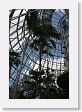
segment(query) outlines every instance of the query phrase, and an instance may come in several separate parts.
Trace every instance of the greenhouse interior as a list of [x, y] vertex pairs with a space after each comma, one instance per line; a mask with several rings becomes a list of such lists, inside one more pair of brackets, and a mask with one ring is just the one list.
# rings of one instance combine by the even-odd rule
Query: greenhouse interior
[[13, 9], [9, 10], [9, 99], [69, 99], [69, 10], [67, 9]]

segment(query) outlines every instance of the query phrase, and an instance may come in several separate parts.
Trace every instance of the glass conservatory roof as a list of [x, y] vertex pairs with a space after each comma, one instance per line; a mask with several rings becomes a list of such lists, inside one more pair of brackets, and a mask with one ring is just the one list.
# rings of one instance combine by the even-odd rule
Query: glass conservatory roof
[[[19, 52], [19, 58], [21, 61], [23, 57], [22, 67], [21, 72], [20, 69], [20, 63], [18, 67], [15, 66], [17, 65], [13, 65], [11, 69], [10, 78], [10, 86], [14, 84], [16, 77], [17, 73], [20, 72], [20, 76], [20, 83], [22, 80], [24, 75], [29, 75], [29, 73], [30, 69], [37, 70], [38, 72], [39, 64], [39, 52], [35, 50], [30, 47], [30, 43], [35, 39], [38, 37], [36, 36], [34, 37], [33, 33], [30, 37], [28, 26], [27, 25], [26, 16], [28, 12], [31, 13], [31, 10], [19, 9], [13, 9], [9, 11], [9, 51]], [[68, 38], [68, 30], [66, 31], [64, 31], [64, 27], [67, 23], [64, 25], [63, 26], [63, 21], [68, 19], [68, 15], [67, 13], [68, 11], [64, 9], [35, 9], [34, 11], [38, 10], [42, 17], [46, 18], [47, 22], [47, 24], [51, 24], [53, 26], [53, 30], [55, 28], [57, 32], [62, 33], [62, 35], [63, 35], [61, 39], [53, 38], [52, 36], [50, 37], [54, 42], [53, 49], [50, 50], [51, 55], [42, 55], [42, 60], [41, 65], [43, 70], [44, 68], [44, 72], [47, 68], [47, 60], [48, 62], [48, 67], [49, 67], [51, 72], [53, 71], [56, 75], [57, 76], [58, 76], [64, 72], [68, 70], [67, 56], [68, 56]], [[25, 44], [26, 40], [28, 41], [28, 45], [27, 46]], [[67, 35], [67, 36], [64, 40], [65, 35]], [[25, 45], [26, 47], [26, 50], [25, 47]], [[54, 46], [55, 44], [55, 48]], [[65, 48], [66, 46], [66, 50]], [[25, 51], [23, 50], [25, 49]]]

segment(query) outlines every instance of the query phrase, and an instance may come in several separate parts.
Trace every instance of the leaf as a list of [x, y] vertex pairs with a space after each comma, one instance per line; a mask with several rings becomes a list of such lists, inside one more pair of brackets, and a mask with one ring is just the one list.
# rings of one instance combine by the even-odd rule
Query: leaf
[[56, 48], [56, 44], [55, 43], [51, 38], [50, 41], [54, 48]]
[[54, 55], [53, 56], [50, 52], [49, 55], [53, 57]]
[[11, 67], [14, 63], [18, 68], [19, 63], [20, 65], [20, 61], [19, 57], [20, 57], [18, 53], [18, 52], [11, 51], [13, 52], [9, 51], [9, 63]]
[[62, 54], [65, 54], [63, 51]]

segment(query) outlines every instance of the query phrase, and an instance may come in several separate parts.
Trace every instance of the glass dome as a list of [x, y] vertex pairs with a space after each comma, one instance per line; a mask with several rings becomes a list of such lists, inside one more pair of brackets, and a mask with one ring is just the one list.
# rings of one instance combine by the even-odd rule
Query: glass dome
[[[37, 99], [35, 98], [44, 99], [51, 99], [51, 98], [55, 99], [68, 98], [69, 96], [69, 89], [61, 87], [57, 82], [58, 78], [65, 75], [66, 76], [65, 74], [69, 72], [69, 10], [67, 9], [18, 9], [13, 9], [9, 11], [9, 97], [12, 99], [17, 99], [15, 98], [22, 99]], [[46, 94], [48, 91], [48, 95], [43, 95], [44, 93]], [[66, 94], [62, 96], [61, 95], [61, 94]], [[68, 79], [67, 79], [65, 80], [70, 80]]]

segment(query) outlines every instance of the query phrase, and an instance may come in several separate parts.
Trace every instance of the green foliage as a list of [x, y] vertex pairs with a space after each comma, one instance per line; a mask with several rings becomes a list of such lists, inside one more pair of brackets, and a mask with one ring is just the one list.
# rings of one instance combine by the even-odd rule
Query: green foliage
[[28, 30], [29, 29], [34, 31], [36, 27], [36, 25], [37, 25], [39, 21], [38, 16], [38, 11], [30, 10], [29, 10], [26, 16], [28, 26]]
[[42, 16], [40, 15], [39, 14], [39, 10], [36, 10], [32, 9], [34, 10], [29, 10], [26, 16], [27, 23], [28, 27], [28, 29], [32, 31], [35, 36], [41, 36], [39, 37], [49, 36], [56, 37], [54, 38], [60, 39], [61, 34], [57, 32], [55, 28], [53, 28], [51, 24], [46, 24], [44, 21], [46, 20], [42, 18], [41, 20], [39, 16]]
[[19, 57], [20, 57], [18, 53], [13, 51], [11, 51], [13, 52], [9, 51], [9, 64], [11, 67], [13, 63], [14, 64], [18, 67], [19, 63], [20, 65], [20, 61]]
[[[43, 99], [68, 99], [69, 97], [69, 92], [60, 88], [56, 87], [58, 86], [51, 85], [54, 84], [54, 79], [51, 77], [54, 77], [54, 74], [51, 74], [48, 69], [48, 75], [47, 73], [47, 69], [44, 73], [44, 70], [40, 71], [34, 70], [30, 70], [29, 75], [30, 73], [30, 79], [33, 79], [33, 81], [30, 81], [30, 84], [29, 81], [24, 83], [28, 83], [25, 85], [29, 88], [28, 89], [24, 89], [24, 87], [22, 91], [20, 89], [17, 93], [17, 99], [34, 99], [38, 98]], [[25, 96], [24, 93], [27, 92], [27, 93]], [[43, 86], [40, 85], [43, 83]], [[44, 86], [45, 84], [45, 88]]]
[[25, 99], [24, 92], [19, 90], [18, 92], [17, 90], [17, 97], [16, 95], [17, 99]]
[[42, 37], [38, 38], [37, 38], [30, 44], [31, 48], [32, 48], [37, 51], [41, 52], [43, 54], [48, 54], [49, 49], [52, 49], [52, 47], [48, 41], [44, 36], [44, 38]]
[[[17, 99], [25, 99], [25, 97], [23, 93], [25, 93], [23, 91], [19, 90], [17, 90], [16, 100]], [[12, 99], [13, 99], [14, 87], [15, 86], [9, 88], [9, 98]]]
[[13, 51], [9, 51], [9, 77], [11, 73], [11, 69], [14, 64], [15, 66], [16, 64], [17, 68], [20, 63], [20, 58], [18, 57], [20, 57], [18, 53]]

